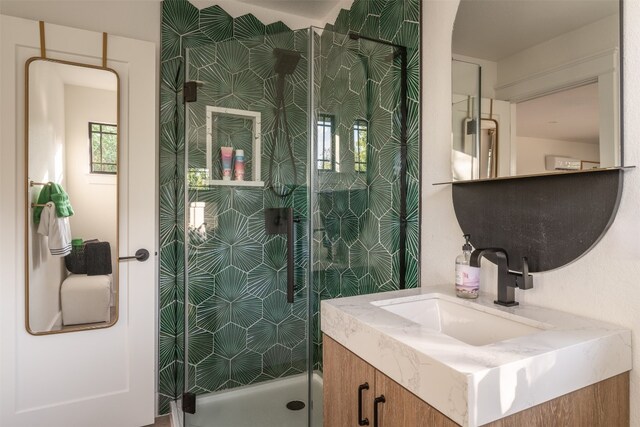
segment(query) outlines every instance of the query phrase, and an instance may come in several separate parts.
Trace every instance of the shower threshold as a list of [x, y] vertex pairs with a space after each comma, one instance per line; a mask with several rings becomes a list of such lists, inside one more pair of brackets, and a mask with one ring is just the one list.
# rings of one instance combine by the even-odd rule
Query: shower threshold
[[[307, 374], [300, 374], [215, 393], [199, 395], [197, 399], [197, 409], [196, 414], [186, 414], [186, 422], [183, 426], [183, 416], [180, 409], [181, 404], [180, 400], [171, 403], [171, 411], [172, 427], [296, 427], [307, 426], [307, 410], [291, 410], [287, 408], [287, 403], [294, 401], [301, 401], [307, 404]], [[312, 389], [313, 403], [311, 419], [313, 427], [322, 427], [322, 378], [320, 373], [314, 372], [312, 379]]]

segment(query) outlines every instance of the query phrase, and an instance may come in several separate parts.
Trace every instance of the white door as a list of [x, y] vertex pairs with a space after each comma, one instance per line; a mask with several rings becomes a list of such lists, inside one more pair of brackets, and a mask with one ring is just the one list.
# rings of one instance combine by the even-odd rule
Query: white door
[[[23, 237], [24, 223], [24, 66], [27, 58], [40, 55], [38, 22], [3, 16], [1, 20], [0, 153], [0, 268], [0, 427], [135, 427], [153, 423], [155, 395], [156, 279], [157, 272], [156, 153], [155, 99], [156, 95], [155, 46], [151, 43], [111, 36], [108, 45], [108, 66], [116, 70], [120, 77], [121, 98], [120, 103], [121, 158], [120, 171], [120, 256], [133, 255], [138, 248], [147, 248], [152, 255], [147, 262], [120, 262], [119, 321], [111, 328], [34, 337], [25, 330], [24, 245]], [[102, 34], [88, 31], [46, 24], [47, 55], [51, 58], [100, 65], [102, 52]]]

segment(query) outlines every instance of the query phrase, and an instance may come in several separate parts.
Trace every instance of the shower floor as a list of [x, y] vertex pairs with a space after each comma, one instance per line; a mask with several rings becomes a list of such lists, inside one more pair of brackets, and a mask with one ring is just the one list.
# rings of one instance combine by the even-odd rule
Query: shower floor
[[[299, 400], [307, 404], [307, 374], [303, 374], [217, 393], [198, 396], [196, 414], [186, 414], [184, 427], [300, 427], [307, 426], [307, 409], [293, 411], [286, 408], [286, 404], [293, 400]], [[312, 383], [312, 394], [314, 398], [314, 406], [312, 412], [312, 427], [322, 427], [322, 379], [319, 375], [314, 373]], [[173, 427], [182, 427], [182, 414], [172, 409], [179, 416], [174, 418]]]

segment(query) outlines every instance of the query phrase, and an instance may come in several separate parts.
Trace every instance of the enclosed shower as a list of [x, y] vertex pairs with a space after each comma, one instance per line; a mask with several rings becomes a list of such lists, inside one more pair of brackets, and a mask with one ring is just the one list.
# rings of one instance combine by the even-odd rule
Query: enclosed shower
[[[408, 274], [412, 275], [410, 286], [416, 286], [415, 274], [407, 266], [407, 216], [413, 214], [407, 210], [407, 63], [408, 53], [405, 47], [352, 34], [342, 34], [326, 29], [313, 28], [230, 40], [185, 50], [184, 119], [185, 158], [184, 285], [180, 296], [184, 309], [182, 342], [179, 349], [183, 369], [178, 380], [184, 392], [176, 407], [184, 411], [184, 427], [322, 426], [322, 343], [320, 327], [320, 300], [405, 288]], [[230, 162], [222, 153], [233, 153]], [[239, 165], [243, 172], [233, 174]]]

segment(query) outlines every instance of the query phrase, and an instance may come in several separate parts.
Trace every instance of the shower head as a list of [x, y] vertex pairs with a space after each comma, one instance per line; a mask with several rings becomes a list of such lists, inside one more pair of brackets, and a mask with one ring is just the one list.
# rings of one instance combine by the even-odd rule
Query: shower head
[[302, 55], [299, 52], [285, 49], [278, 48], [274, 48], [273, 54], [276, 59], [274, 67], [275, 73], [285, 75], [293, 74]]

